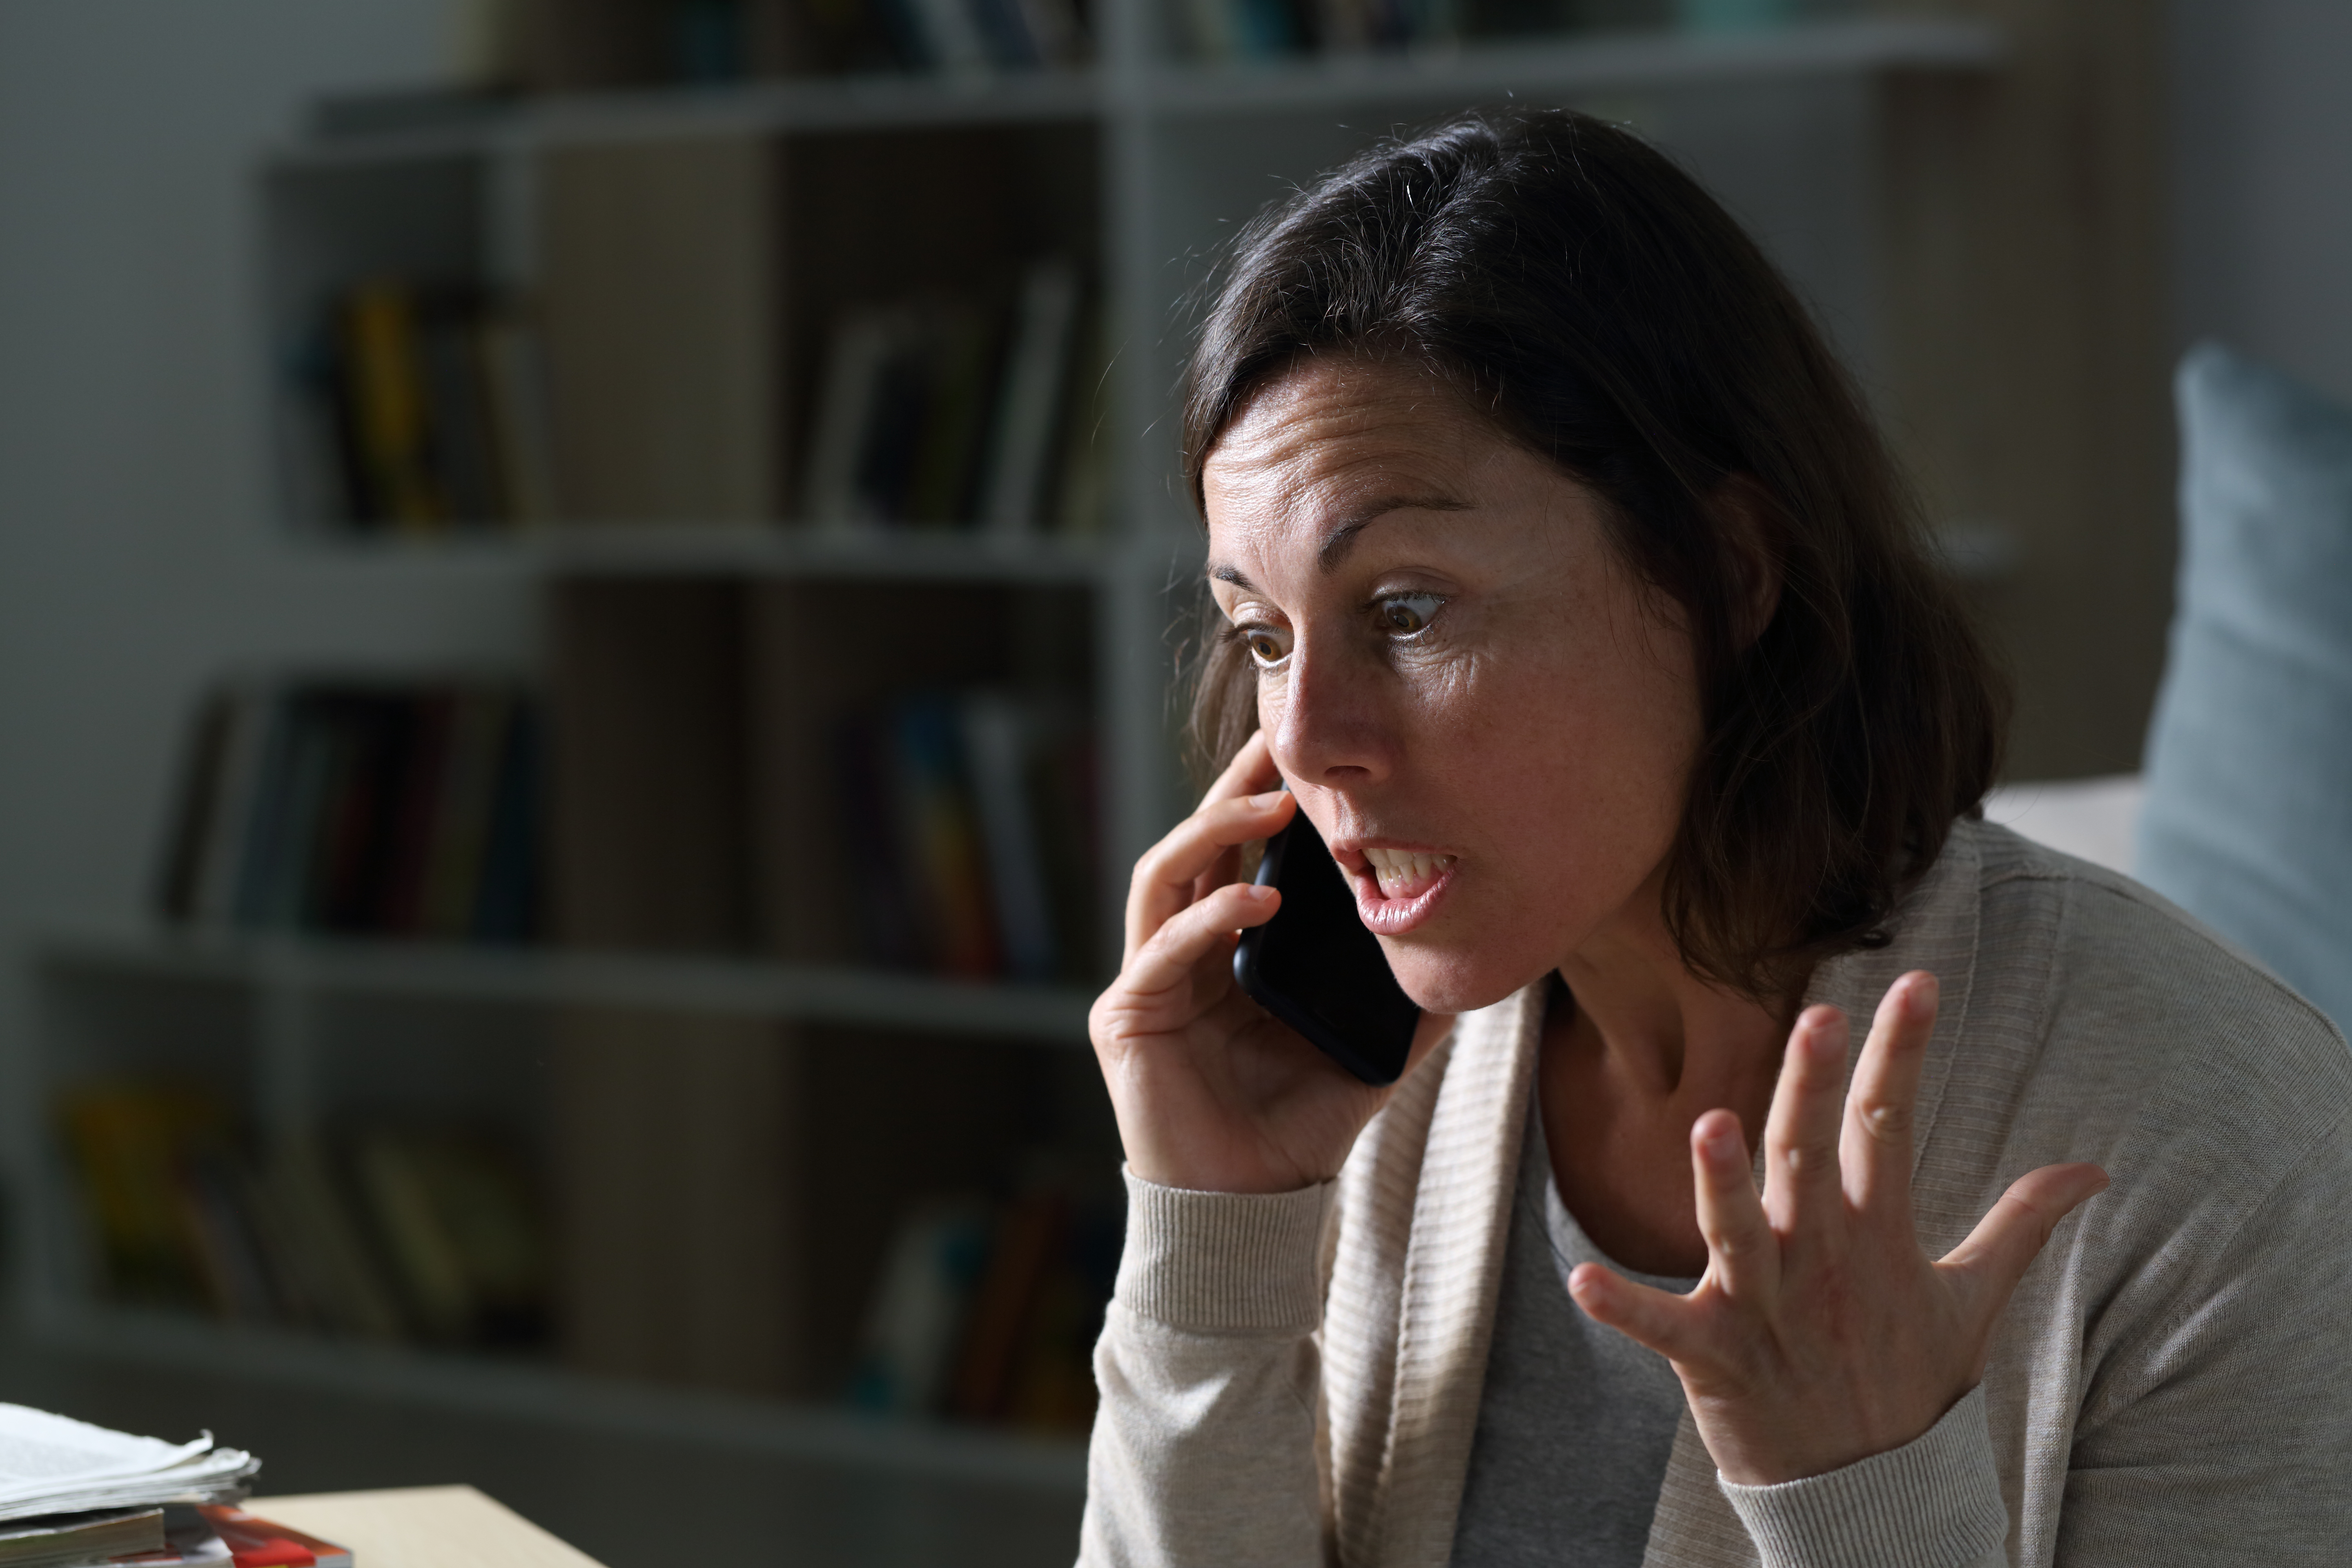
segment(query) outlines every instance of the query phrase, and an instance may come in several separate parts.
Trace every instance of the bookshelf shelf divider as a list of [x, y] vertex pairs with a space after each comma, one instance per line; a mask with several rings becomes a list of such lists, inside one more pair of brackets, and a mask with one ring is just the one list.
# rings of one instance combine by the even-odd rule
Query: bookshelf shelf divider
[[554, 1421], [641, 1438], [666, 1438], [727, 1449], [1023, 1489], [1083, 1493], [1086, 1469], [1084, 1444], [897, 1419], [585, 1374], [514, 1359], [439, 1352], [214, 1324], [164, 1313], [95, 1306], [41, 1322], [44, 1339], [61, 1348], [121, 1362], [173, 1366], [203, 1365], [226, 1374], [304, 1388], [329, 1389], [467, 1414]]
[[[549, 1007], [611, 1007], [829, 1024], [1074, 1046], [1086, 1044], [1089, 992], [1054, 986], [961, 982], [925, 975], [713, 956], [576, 949], [504, 949], [468, 945], [241, 935], [134, 932], [52, 939], [43, 945], [39, 961], [46, 968], [215, 982], [250, 988], [264, 1008], [309, 996], [410, 996]], [[304, 1031], [265, 1027], [265, 1037]]]

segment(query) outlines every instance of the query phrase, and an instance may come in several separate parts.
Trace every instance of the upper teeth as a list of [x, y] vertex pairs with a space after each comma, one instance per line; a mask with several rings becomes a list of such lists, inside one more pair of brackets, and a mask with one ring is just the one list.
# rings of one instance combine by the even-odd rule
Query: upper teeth
[[1372, 868], [1378, 883], [1384, 892], [1395, 888], [1412, 885], [1436, 876], [1453, 864], [1455, 856], [1367, 847], [1363, 852]]

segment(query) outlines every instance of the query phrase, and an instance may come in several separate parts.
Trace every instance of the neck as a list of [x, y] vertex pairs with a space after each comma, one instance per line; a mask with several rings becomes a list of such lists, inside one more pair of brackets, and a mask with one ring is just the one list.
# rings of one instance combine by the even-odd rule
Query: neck
[[1600, 1052], [1611, 1079], [1638, 1095], [1665, 1100], [1708, 1098], [1738, 1081], [1774, 1076], [1794, 1002], [1751, 999], [1692, 973], [1664, 924], [1656, 878], [1635, 900], [1558, 967], [1576, 1003], [1570, 1027], [1580, 1048]]

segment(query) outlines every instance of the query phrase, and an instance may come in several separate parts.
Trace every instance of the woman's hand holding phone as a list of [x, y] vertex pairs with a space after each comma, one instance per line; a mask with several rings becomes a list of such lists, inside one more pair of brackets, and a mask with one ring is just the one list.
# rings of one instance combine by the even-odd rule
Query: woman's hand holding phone
[[[1241, 879], [1241, 848], [1284, 827], [1296, 809], [1262, 734], [1254, 736], [1193, 812], [1137, 863], [1127, 906], [1122, 971], [1091, 1008], [1090, 1034], [1116, 1111], [1130, 1169], [1145, 1181], [1197, 1191], [1264, 1194], [1296, 1190], [1335, 1176], [1358, 1135], [1393, 1089], [1367, 1086], [1251, 1000], [1234, 980], [1233, 953], [1238, 931], [1267, 921], [1279, 906], [1280, 894]], [[1451, 1018], [1424, 1014], [1412, 1055], [1416, 1064], [1450, 1026]]]

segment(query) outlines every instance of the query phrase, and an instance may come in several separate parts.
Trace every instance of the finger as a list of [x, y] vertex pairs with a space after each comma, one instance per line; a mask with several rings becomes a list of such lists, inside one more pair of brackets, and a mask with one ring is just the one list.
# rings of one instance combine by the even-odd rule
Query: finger
[[1275, 889], [1239, 883], [1227, 885], [1169, 920], [1133, 954], [1113, 989], [1139, 999], [1161, 998], [1183, 986], [1182, 995], [1189, 999], [1191, 980], [1201, 961], [1234, 931], [1264, 923], [1279, 908], [1280, 893]]
[[1126, 952], [1130, 957], [1174, 914], [1196, 901], [1196, 882], [1214, 863], [1234, 847], [1276, 832], [1288, 821], [1297, 802], [1287, 792], [1276, 790], [1209, 803], [1186, 818], [1139, 859], [1131, 879], [1126, 922]]
[[[1280, 790], [1284, 780], [1271, 759], [1270, 745], [1263, 731], [1255, 731], [1203, 796], [1201, 804], [1204, 805], [1249, 795]], [[1190, 897], [1197, 900], [1217, 887], [1239, 879], [1241, 861], [1238, 845], [1223, 850], [1194, 879]]]
[[1271, 757], [1270, 745], [1263, 731], [1255, 731], [1202, 797], [1202, 805], [1280, 787], [1284, 780]]
[[1817, 1242], [1843, 1235], [1843, 1202], [1837, 1165], [1839, 1107], [1843, 1086], [1848, 1029], [1843, 1015], [1833, 1007], [1807, 1008], [1793, 1026], [1767, 1123], [1765, 1210], [1781, 1234]]
[[1779, 1285], [1779, 1247], [1751, 1177], [1749, 1154], [1736, 1115], [1718, 1109], [1701, 1116], [1691, 1130], [1697, 1221], [1709, 1252], [1708, 1274], [1735, 1300], [1768, 1301]]
[[1847, 1194], [1855, 1208], [1909, 1232], [1910, 1190], [1917, 1089], [1937, 1010], [1938, 986], [1935, 975], [1916, 970], [1898, 978], [1882, 1000], [1855, 1070], [1841, 1135], [1841, 1152]]
[[2017, 1180], [1961, 1243], [1938, 1263], [1938, 1271], [1960, 1285], [1983, 1322], [1996, 1317], [2033, 1260], [2045, 1247], [2059, 1222], [2081, 1204], [2106, 1188], [2109, 1178], [2100, 1166], [2086, 1163], [2043, 1166]]
[[1628, 1280], [1601, 1266], [1585, 1262], [1572, 1271], [1568, 1284], [1572, 1299], [1588, 1316], [1674, 1362], [1693, 1365], [1706, 1358], [1707, 1349], [1701, 1313], [1687, 1298]]

